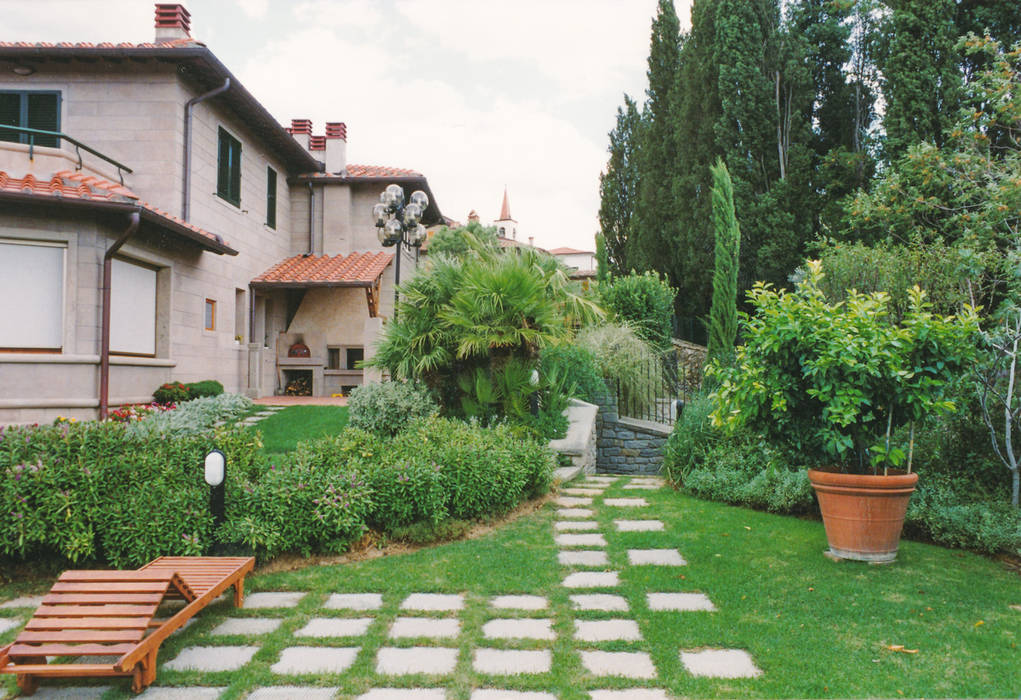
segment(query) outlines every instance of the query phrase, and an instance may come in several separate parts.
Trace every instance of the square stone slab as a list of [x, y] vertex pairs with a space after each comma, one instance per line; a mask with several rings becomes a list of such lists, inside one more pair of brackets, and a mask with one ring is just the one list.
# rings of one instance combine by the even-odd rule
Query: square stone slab
[[615, 571], [609, 572], [577, 572], [569, 574], [564, 580], [562, 586], [569, 588], [588, 588], [615, 587], [619, 585], [619, 573]]
[[603, 488], [589, 488], [573, 487], [571, 488], [567, 488], [561, 489], [561, 492], [573, 496], [600, 496], [603, 492]]
[[477, 672], [492, 675], [536, 674], [549, 672], [551, 667], [552, 659], [550, 650], [537, 650], [533, 651], [515, 650], [477, 649], [474, 654], [473, 667]]
[[648, 519], [650, 520], [615, 520], [614, 523], [618, 531], [623, 532], [663, 531], [665, 528], [663, 521]]
[[642, 678], [647, 679], [656, 677], [656, 671], [649, 654], [644, 652], [616, 652], [594, 651], [580, 651], [583, 666], [592, 674], [598, 676], [617, 676], [631, 678]]
[[382, 595], [377, 593], [366, 593], [362, 594], [331, 594], [323, 607], [330, 609], [371, 610], [379, 609], [382, 605]]
[[460, 621], [456, 619], [444, 619], [413, 617], [398, 617], [393, 624], [389, 634], [390, 638], [417, 638], [421, 637], [436, 638], [456, 638], [460, 631]]
[[87, 686], [85, 687], [40, 687], [32, 697], [37, 700], [97, 700], [102, 697], [104, 693], [111, 689], [111, 686]]
[[524, 618], [522, 619], [496, 619], [486, 622], [482, 629], [484, 636], [489, 639], [530, 639], [551, 640], [555, 639], [555, 634], [552, 629], [552, 619], [538, 619]]
[[610, 619], [612, 620], [575, 620], [575, 638], [581, 641], [590, 642], [621, 641], [641, 641], [642, 637], [637, 622], [633, 620]]
[[557, 700], [556, 696], [550, 693], [531, 691], [522, 691], [491, 689], [476, 689], [470, 697], [470, 700]]
[[463, 609], [464, 605], [463, 595], [458, 594], [415, 593], [408, 596], [399, 607], [404, 610], [443, 611], [454, 611]]
[[594, 511], [590, 509], [580, 508], [562, 508], [556, 511], [556, 516], [561, 519], [570, 518], [590, 518], [594, 516]]
[[591, 497], [580, 497], [562, 496], [555, 499], [555, 503], [564, 507], [587, 506], [592, 504], [593, 500]]
[[337, 637], [353, 637], [365, 634], [374, 618], [330, 618], [313, 618], [302, 628], [294, 632], [295, 636], [304, 637], [326, 638]]
[[19, 608], [37, 608], [42, 604], [43, 596], [25, 596], [13, 599], [0, 604], [0, 608], [6, 609]]
[[687, 563], [681, 556], [677, 549], [635, 549], [633, 550], [628, 550], [628, 560], [631, 565], [652, 565], [681, 566]]
[[692, 675], [699, 676], [721, 678], [733, 678], [756, 677], [761, 675], [761, 671], [756, 667], [749, 654], [743, 650], [706, 649], [699, 651], [680, 651], [681, 662]]
[[259, 608], [292, 608], [296, 606], [300, 600], [306, 596], [308, 592], [259, 592], [245, 596], [244, 609]]
[[559, 564], [567, 566], [604, 566], [608, 564], [608, 560], [606, 552], [601, 550], [583, 550], [579, 551], [560, 551], [558, 555]]
[[[139, 695], [135, 696], [136, 700], [217, 700], [227, 688], [223, 687], [208, 687], [192, 686], [190, 687], [151, 687]], [[35, 694], [34, 698], [41, 697]]]
[[615, 611], [628, 611], [628, 603], [622, 596], [609, 594], [580, 594], [568, 596], [575, 610]]
[[555, 543], [561, 546], [597, 546], [606, 547], [606, 541], [602, 534], [560, 534], [555, 536]]
[[458, 653], [458, 649], [441, 647], [424, 647], [398, 648], [384, 647], [379, 650], [377, 658], [376, 673], [390, 675], [425, 674], [439, 675], [452, 673], [456, 666]]
[[655, 611], [716, 611], [715, 606], [705, 594], [699, 593], [647, 593], [647, 600], [649, 609]]
[[603, 501], [605, 505], [619, 507], [643, 507], [648, 505], [646, 499], [642, 498], [608, 498]]
[[21, 620], [17, 618], [0, 618], [0, 635], [7, 631], [16, 628], [21, 625]]
[[446, 696], [446, 691], [442, 688], [416, 688], [410, 689], [388, 688], [375, 688], [361, 695], [357, 696], [357, 700], [445, 700]]
[[260, 648], [256, 646], [197, 646], [184, 648], [177, 657], [165, 664], [163, 668], [170, 670], [227, 671], [236, 670], [247, 664]]
[[533, 595], [505, 595], [494, 597], [491, 602], [491, 606], [495, 608], [505, 609], [528, 610], [545, 610], [548, 606], [548, 602], [545, 597]]
[[554, 522], [554, 529], [557, 531], [576, 531], [597, 530], [599, 525], [597, 521], [577, 520], [563, 520]]
[[338, 687], [331, 688], [286, 686], [260, 687], [247, 696], [247, 700], [293, 700], [297, 698], [304, 700], [332, 700], [339, 690]]
[[590, 691], [591, 700], [670, 700], [665, 690], [656, 689], [631, 688], [622, 690], [594, 690]]
[[359, 647], [303, 647], [299, 646], [284, 648], [277, 663], [273, 664], [269, 669], [275, 673], [286, 674], [342, 673], [354, 663]]
[[229, 618], [208, 633], [215, 636], [226, 635], [256, 635], [267, 634], [276, 630], [282, 624], [283, 620], [274, 618]]

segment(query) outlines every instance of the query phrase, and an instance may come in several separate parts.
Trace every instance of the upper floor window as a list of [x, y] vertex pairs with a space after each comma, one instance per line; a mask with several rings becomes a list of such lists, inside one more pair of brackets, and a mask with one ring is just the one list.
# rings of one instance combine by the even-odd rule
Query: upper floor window
[[[0, 124], [56, 132], [60, 131], [60, 92], [52, 91], [14, 91], [0, 90]], [[29, 134], [0, 128], [0, 141], [30, 143]], [[33, 137], [35, 145], [55, 147], [59, 146], [59, 139], [54, 136], [37, 134]]]
[[241, 143], [220, 126], [218, 145], [218, 162], [217, 195], [236, 206], [240, 206], [241, 162]]
[[277, 181], [277, 173], [272, 167], [267, 167], [267, 204], [266, 225], [272, 228], [276, 229]]

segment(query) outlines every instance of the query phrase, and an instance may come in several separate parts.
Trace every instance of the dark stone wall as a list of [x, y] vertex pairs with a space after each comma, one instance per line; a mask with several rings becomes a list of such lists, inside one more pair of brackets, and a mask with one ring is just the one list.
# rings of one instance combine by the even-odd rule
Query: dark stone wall
[[662, 467], [664, 446], [671, 430], [671, 426], [619, 417], [616, 397], [611, 391], [598, 399], [599, 409], [597, 420], [597, 450], [596, 471], [600, 473], [633, 474], [657, 474]]

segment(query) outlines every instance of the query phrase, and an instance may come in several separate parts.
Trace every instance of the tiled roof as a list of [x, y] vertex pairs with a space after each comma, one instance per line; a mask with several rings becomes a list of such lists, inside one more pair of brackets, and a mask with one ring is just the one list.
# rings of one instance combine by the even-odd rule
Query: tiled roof
[[233, 253], [227, 244], [218, 236], [191, 224], [170, 213], [141, 200], [134, 192], [120, 184], [78, 171], [64, 171], [56, 172], [49, 180], [41, 180], [29, 173], [20, 179], [0, 170], [0, 198], [4, 194], [16, 194], [37, 197], [42, 201], [52, 199], [64, 201], [79, 200], [83, 202], [103, 202], [136, 205], [148, 213], [147, 218], [159, 224], [170, 224], [179, 229], [183, 228], [195, 235], [216, 244], [218, 249], [224, 248]]
[[347, 177], [395, 177], [399, 176], [422, 177], [421, 173], [408, 169], [385, 166], [350, 164], [346, 166]]
[[553, 255], [563, 255], [582, 254], [595, 255], [592, 251], [581, 250], [568, 247], [560, 247], [547, 251]]
[[117, 43], [107, 42], [94, 43], [88, 42], [6, 42], [0, 41], [0, 48], [31, 48], [50, 49], [54, 48], [67, 49], [155, 49], [176, 48], [196, 46], [204, 46], [201, 42], [189, 38], [151, 43], [143, 43], [121, 42]]
[[370, 286], [377, 280], [393, 259], [393, 254], [381, 252], [373, 253], [356, 253], [345, 256], [341, 254], [334, 256], [297, 255], [284, 260], [252, 280], [254, 286]]

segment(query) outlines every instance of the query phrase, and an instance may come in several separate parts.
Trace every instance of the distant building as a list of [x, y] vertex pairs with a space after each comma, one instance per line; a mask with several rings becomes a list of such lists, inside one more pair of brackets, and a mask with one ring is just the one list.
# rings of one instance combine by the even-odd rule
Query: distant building
[[517, 222], [511, 215], [507, 190], [506, 185], [501, 208], [500, 218], [494, 221], [493, 224], [497, 229], [498, 238], [507, 239], [511, 241], [517, 241]]
[[547, 251], [572, 271], [571, 279], [588, 279], [595, 278], [597, 265], [594, 251], [587, 251], [566, 247], [560, 247]]

